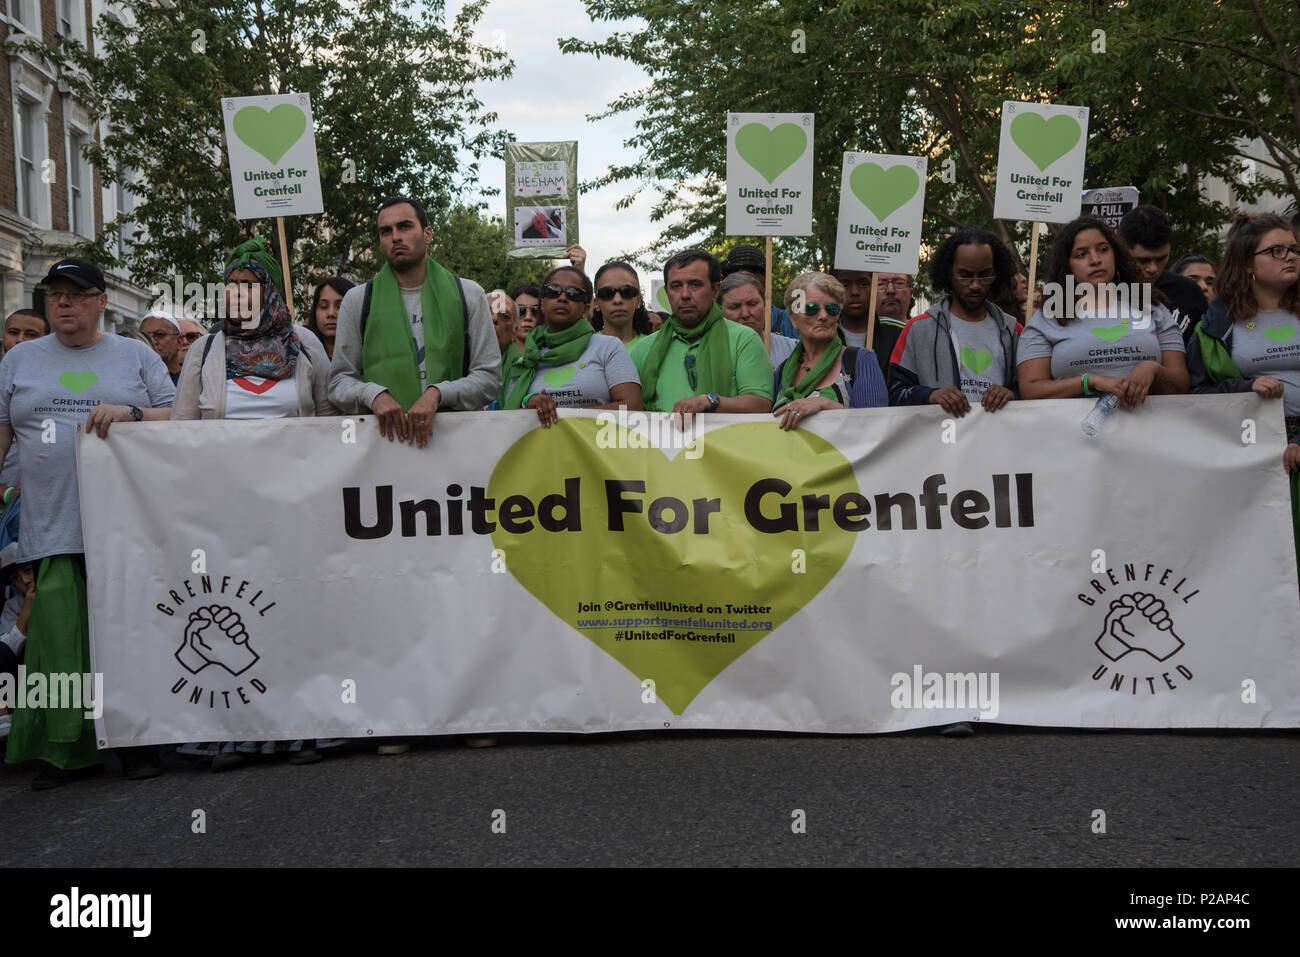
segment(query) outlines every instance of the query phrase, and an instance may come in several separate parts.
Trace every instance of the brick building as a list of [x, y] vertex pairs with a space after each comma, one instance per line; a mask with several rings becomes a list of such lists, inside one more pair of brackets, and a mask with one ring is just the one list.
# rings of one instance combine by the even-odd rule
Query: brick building
[[[90, 28], [102, 15], [115, 15], [103, 0], [4, 0], [0, 5], [0, 40], [4, 41], [6, 68], [0, 72], [0, 95], [6, 97], [11, 109], [0, 113], [0, 317], [32, 304], [36, 287], [58, 256], [51, 248], [101, 236], [104, 222], [113, 220], [132, 200], [123, 190], [103, 189], [99, 173], [82, 154], [80, 145], [97, 140], [100, 132], [57, 75], [31, 54], [13, 48], [24, 34], [49, 43], [58, 35], [71, 36], [94, 49]], [[105, 331], [132, 331], [149, 304], [148, 290], [132, 283], [127, 275], [106, 270], [109, 301], [104, 318]]]

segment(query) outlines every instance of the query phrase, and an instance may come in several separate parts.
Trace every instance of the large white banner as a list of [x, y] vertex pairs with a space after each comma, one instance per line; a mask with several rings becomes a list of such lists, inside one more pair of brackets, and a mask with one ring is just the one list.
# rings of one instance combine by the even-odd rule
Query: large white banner
[[683, 437], [663, 415], [635, 416], [621, 427], [610, 413], [567, 413], [547, 431], [531, 412], [441, 414], [427, 449], [384, 441], [371, 418], [114, 424], [108, 439], [78, 438], [95, 670], [103, 672], [106, 706], [97, 728], [103, 745], [435, 733], [700, 728], [881, 732], [973, 719], [1047, 726], [1291, 728], [1300, 723], [1297, 583], [1279, 403], [1246, 396], [1154, 398], [1136, 413], [1115, 413], [1094, 440], [1079, 429], [1090, 404], [1075, 400], [1024, 402], [954, 421], [937, 408], [826, 412], [789, 434], [762, 417], [714, 415]]

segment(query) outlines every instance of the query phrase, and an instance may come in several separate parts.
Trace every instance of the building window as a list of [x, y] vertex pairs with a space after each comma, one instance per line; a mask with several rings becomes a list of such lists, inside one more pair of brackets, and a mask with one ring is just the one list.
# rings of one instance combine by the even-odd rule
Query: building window
[[92, 211], [89, 204], [90, 195], [91, 175], [88, 163], [82, 152], [82, 148], [86, 141], [84, 136], [70, 131], [68, 135], [68, 181], [69, 203], [69, 228], [74, 233], [88, 238], [93, 236]]
[[[114, 185], [114, 194], [116, 210], [116, 216], [119, 226], [117, 245], [119, 259], [125, 259], [133, 244], [135, 229], [133, 225], [128, 225], [127, 220], [131, 218], [134, 210], [134, 196], [127, 188], [126, 182], [120, 181]], [[134, 180], [134, 173], [125, 172], [124, 177]]]
[[17, 182], [19, 197], [19, 212], [29, 220], [35, 220], [35, 208], [34, 193], [36, 181], [36, 155], [35, 151], [36, 131], [36, 108], [33, 104], [20, 100], [18, 104], [19, 133], [18, 140], [19, 157]]
[[58, 0], [58, 22], [57, 31], [61, 36], [68, 37], [73, 36], [73, 0]]
[[7, 8], [9, 19], [20, 25], [23, 30], [39, 37], [40, 32], [39, 23], [40, 14], [39, 7], [39, 0], [7, 0]]

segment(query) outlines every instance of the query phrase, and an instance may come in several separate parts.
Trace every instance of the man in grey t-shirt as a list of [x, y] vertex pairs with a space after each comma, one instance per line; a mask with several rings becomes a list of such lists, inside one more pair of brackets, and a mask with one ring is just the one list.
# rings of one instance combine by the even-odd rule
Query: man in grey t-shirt
[[[345, 413], [373, 411], [385, 436], [425, 446], [431, 437], [434, 415], [441, 409], [476, 410], [488, 405], [500, 389], [501, 357], [485, 294], [479, 285], [465, 278], [458, 281], [468, 315], [466, 329], [469, 370], [463, 375], [429, 383], [426, 352], [434, 346], [424, 341], [423, 291], [429, 266], [428, 249], [433, 233], [424, 209], [411, 198], [400, 196], [387, 199], [378, 210], [378, 229], [381, 248], [400, 291], [415, 354], [420, 394], [407, 411], [386, 385], [368, 379], [365, 367], [362, 315], [368, 284], [362, 284], [347, 292], [340, 306], [329, 390], [330, 400]], [[376, 317], [367, 317], [367, 334]]]

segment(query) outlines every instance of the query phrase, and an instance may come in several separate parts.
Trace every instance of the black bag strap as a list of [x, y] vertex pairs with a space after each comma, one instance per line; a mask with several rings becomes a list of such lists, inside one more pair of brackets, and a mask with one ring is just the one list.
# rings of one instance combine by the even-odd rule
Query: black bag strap
[[215, 333], [210, 333], [206, 338], [205, 345], [202, 353], [200, 365], [200, 373], [212, 347], [215, 337]]
[[[461, 279], [458, 275], [456, 281], [462, 307], [463, 334], [464, 338], [462, 377], [469, 375], [470, 364], [469, 309]], [[370, 311], [373, 288], [373, 281], [366, 281], [360, 323], [360, 335], [363, 346], [366, 326]]]

